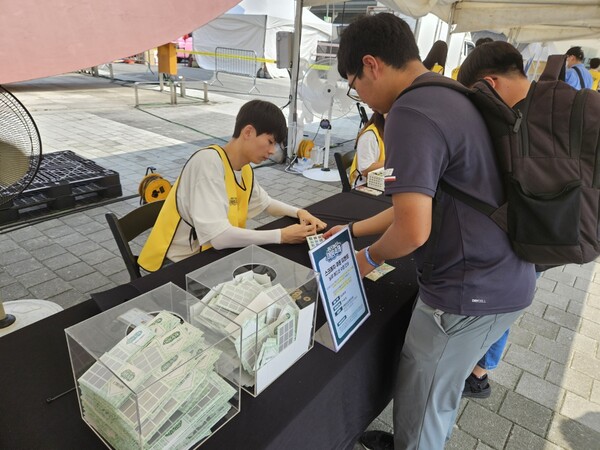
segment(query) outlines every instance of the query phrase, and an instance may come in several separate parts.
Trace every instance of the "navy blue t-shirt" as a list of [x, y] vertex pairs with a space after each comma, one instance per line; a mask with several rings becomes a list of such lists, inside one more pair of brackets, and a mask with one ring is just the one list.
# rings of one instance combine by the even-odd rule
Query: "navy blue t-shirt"
[[[398, 98], [387, 116], [385, 125], [386, 168], [393, 168], [396, 181], [386, 184], [386, 195], [407, 192], [415, 192], [434, 197], [439, 182], [442, 178], [450, 185], [487, 203], [498, 206], [503, 200], [501, 178], [496, 163], [491, 140], [481, 115], [464, 95], [448, 88], [434, 86], [415, 89]], [[442, 200], [443, 216], [441, 231], [433, 262], [435, 266], [430, 282], [424, 285], [419, 278], [421, 300], [430, 306], [449, 313], [465, 315], [484, 315], [519, 311], [532, 303], [535, 285], [534, 265], [520, 259], [512, 250], [506, 233], [484, 214], [446, 194]], [[419, 274], [423, 263], [425, 245], [414, 252]], [[441, 76], [429, 73], [418, 78]]]

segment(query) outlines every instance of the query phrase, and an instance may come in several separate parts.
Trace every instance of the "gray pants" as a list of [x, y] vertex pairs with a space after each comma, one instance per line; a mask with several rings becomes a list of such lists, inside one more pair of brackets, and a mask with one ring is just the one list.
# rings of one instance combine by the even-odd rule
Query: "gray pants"
[[394, 397], [394, 446], [396, 450], [442, 450], [455, 422], [465, 381], [477, 362], [502, 335], [520, 315], [523, 311], [483, 316], [465, 316], [446, 313], [428, 306], [418, 299], [407, 332], [398, 367]]

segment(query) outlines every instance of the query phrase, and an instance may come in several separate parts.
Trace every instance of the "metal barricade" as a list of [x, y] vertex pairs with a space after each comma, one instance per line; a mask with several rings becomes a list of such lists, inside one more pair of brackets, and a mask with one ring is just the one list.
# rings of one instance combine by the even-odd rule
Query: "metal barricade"
[[215, 48], [215, 79], [211, 84], [218, 81], [221, 86], [224, 84], [219, 79], [219, 73], [223, 73], [247, 77], [253, 79], [253, 85], [249, 92], [255, 90], [259, 93], [256, 83], [257, 73], [259, 69], [259, 61], [258, 63], [256, 52], [251, 50], [236, 49], [221, 47]]

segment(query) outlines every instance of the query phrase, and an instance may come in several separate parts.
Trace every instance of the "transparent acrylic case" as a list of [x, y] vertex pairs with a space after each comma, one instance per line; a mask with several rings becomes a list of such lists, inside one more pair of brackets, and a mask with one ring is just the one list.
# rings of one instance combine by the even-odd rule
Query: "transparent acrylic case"
[[[241, 329], [234, 323], [222, 318], [225, 327], [217, 328], [202, 318], [210, 307], [174, 284], [169, 283], [65, 330], [82, 418], [110, 449], [135, 449], [196, 448], [240, 411], [240, 377], [241, 363], [239, 357], [228, 349], [231, 342], [240, 339]], [[192, 310], [200, 317], [193, 319], [189, 316]]]
[[219, 312], [213, 319], [206, 318], [217, 326], [223, 316], [241, 327], [241, 338], [232, 342], [231, 352], [238, 355], [242, 365], [240, 385], [253, 396], [258, 395], [313, 346], [318, 288], [318, 273], [306, 267], [257, 246], [252, 245], [186, 275], [186, 290], [200, 299], [202, 303], [211, 307], [205, 313]]

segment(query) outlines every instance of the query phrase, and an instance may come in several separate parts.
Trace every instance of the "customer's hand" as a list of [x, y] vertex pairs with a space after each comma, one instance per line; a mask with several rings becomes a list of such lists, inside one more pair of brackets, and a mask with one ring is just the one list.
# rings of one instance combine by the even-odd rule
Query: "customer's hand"
[[326, 239], [327, 239], [340, 231], [346, 227], [346, 225], [337, 225], [335, 226], [334, 226], [323, 234], [323, 238]]
[[281, 244], [296, 244], [305, 242], [307, 236], [316, 234], [317, 229], [316, 226], [311, 224], [307, 225], [299, 224], [295, 224], [281, 229]]
[[320, 220], [307, 211], [303, 209], [298, 209], [297, 216], [301, 224], [308, 225], [316, 225], [316, 231], [321, 231], [328, 227], [326, 223]]

